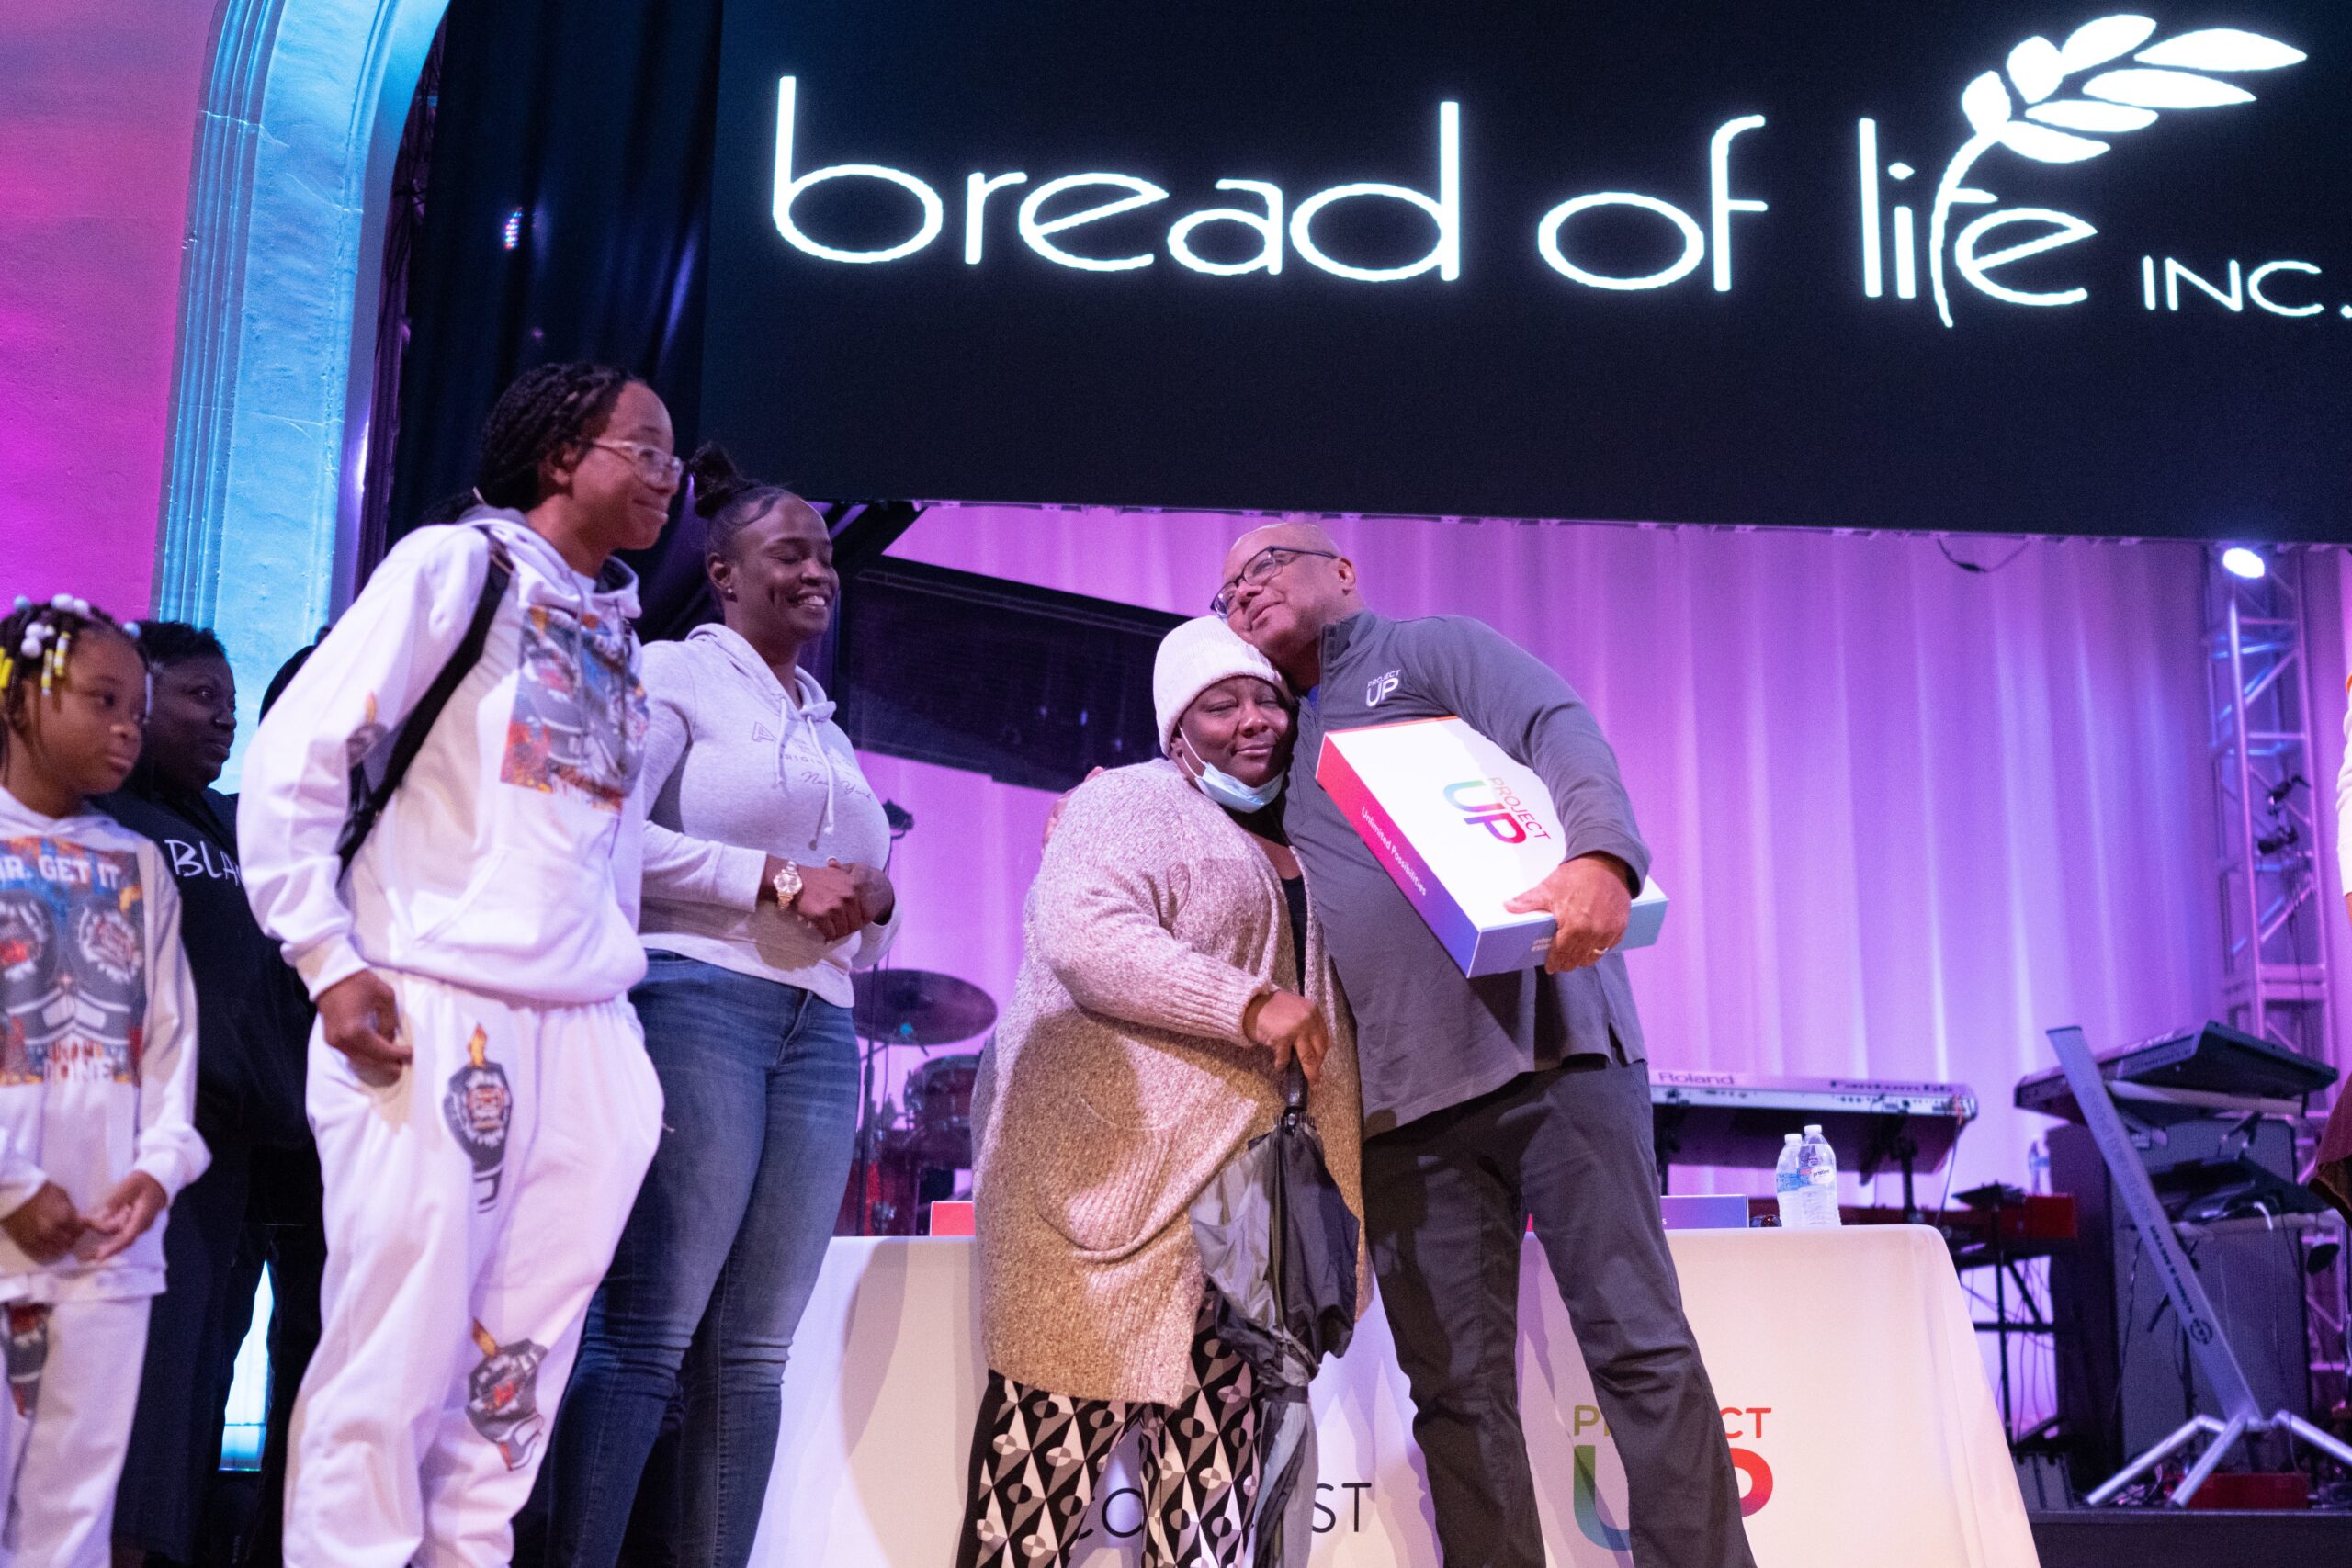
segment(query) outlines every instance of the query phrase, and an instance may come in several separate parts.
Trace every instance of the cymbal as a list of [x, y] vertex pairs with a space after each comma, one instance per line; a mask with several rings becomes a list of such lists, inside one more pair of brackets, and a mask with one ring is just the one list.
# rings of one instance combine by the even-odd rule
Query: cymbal
[[943, 974], [911, 969], [865, 970], [854, 974], [854, 1022], [859, 1034], [882, 1043], [929, 1047], [963, 1041], [988, 1032], [996, 1022], [997, 1008], [988, 994], [975, 984]]

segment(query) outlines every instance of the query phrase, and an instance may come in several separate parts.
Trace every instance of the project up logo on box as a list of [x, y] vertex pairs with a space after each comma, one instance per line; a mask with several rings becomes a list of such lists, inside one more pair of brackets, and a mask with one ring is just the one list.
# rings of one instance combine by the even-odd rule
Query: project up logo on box
[[[1455, 963], [1467, 976], [1500, 973], [1540, 965], [1555, 931], [1551, 916], [1510, 912], [1504, 904], [1537, 884], [1564, 860], [1564, 834], [1553, 802], [1539, 777], [1461, 718], [1411, 719], [1329, 734], [1317, 761], [1317, 778]], [[1653, 880], [1635, 901], [1623, 947], [1648, 946], [1658, 937], [1668, 901]]]
[[[1181, 212], [1154, 244], [1099, 240], [1090, 226], [1182, 197], [1137, 174], [1096, 169], [1034, 180], [1028, 170], [974, 168], [957, 184], [941, 168], [918, 172], [857, 161], [811, 167], [795, 134], [803, 83], [787, 73], [778, 78], [771, 217], [783, 243], [819, 262], [872, 266], [916, 256], [956, 228], [967, 265], [1002, 265], [1014, 242], [1046, 262], [1080, 273], [1124, 273], [1167, 263], [1211, 277], [1280, 276], [1293, 259], [1329, 275], [1365, 284], [1458, 283], [1480, 260], [1464, 253], [1463, 210], [1478, 180], [1464, 161], [1464, 126], [1477, 107], [1448, 98], [1436, 104], [1434, 172], [1418, 186], [1363, 180], [1300, 196], [1263, 178], [1219, 178], [1214, 186], [1237, 202]], [[2192, 114], [2255, 103], [2245, 81], [2305, 62], [2306, 52], [2281, 40], [2234, 27], [2164, 31], [2153, 17], [2119, 13], [2093, 17], [2056, 38], [2036, 35], [2017, 42], [1937, 112], [1961, 138], [1931, 184], [1903, 156], [1887, 157], [1877, 117], [1855, 122], [1855, 162], [1836, 173], [1856, 195], [1861, 294], [1872, 300], [1918, 301], [1923, 289], [1943, 328], [1956, 326], [1956, 292], [2007, 307], [2066, 308], [2089, 300], [2091, 283], [2058, 276], [2030, 288], [2016, 265], [2097, 237], [2100, 229], [2081, 214], [2039, 205], [2006, 205], [1996, 190], [2005, 164], [2071, 164], [2098, 158], [2122, 139]], [[1772, 134], [1764, 112], [1728, 117], [1707, 138], [1702, 209], [1646, 192], [1612, 189], [1576, 193], [1526, 216], [1525, 241], [1554, 275], [1583, 289], [1637, 294], [1671, 288], [1702, 272], [1716, 293], [1734, 292], [1736, 242], [1747, 224], [1770, 220], [1771, 201], [1740, 183], [1732, 167], [1739, 138]], [[2317, 262], [2261, 253], [2200, 272], [2152, 251], [2135, 256], [2140, 305], [2148, 312], [2181, 312], [2186, 282], [2191, 306], [2282, 318], [2352, 317], [2352, 303], [2328, 300]], [[857, 249], [831, 243], [804, 223], [799, 208], [816, 186], [842, 180], [899, 189], [912, 226], [895, 243]], [[1403, 204], [1427, 217], [1432, 242], [1426, 254], [1386, 266], [1345, 258], [1317, 223], [1333, 209], [1368, 201]], [[1649, 273], [1606, 272], [1590, 254], [1589, 225], [1611, 212], [1657, 225], [1673, 258]]]

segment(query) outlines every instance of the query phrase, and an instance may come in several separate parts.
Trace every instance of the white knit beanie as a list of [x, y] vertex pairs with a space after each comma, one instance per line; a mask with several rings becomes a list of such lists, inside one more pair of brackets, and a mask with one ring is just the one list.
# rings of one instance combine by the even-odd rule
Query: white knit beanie
[[1249, 676], [1262, 680], [1283, 692], [1288, 691], [1283, 677], [1263, 653], [1234, 633], [1220, 616], [1205, 615], [1183, 623], [1170, 632], [1158, 649], [1153, 676], [1155, 709], [1163, 751], [1170, 751], [1176, 729], [1183, 715], [1205, 689], [1233, 676]]

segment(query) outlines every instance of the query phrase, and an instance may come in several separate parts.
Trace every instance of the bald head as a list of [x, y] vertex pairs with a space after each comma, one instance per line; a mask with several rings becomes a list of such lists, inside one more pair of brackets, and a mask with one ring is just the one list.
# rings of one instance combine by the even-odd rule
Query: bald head
[[1251, 557], [1272, 545], [1299, 549], [1327, 551], [1336, 558], [1342, 555], [1335, 539], [1321, 524], [1310, 521], [1284, 521], [1254, 528], [1237, 538], [1226, 556], [1220, 581], [1230, 581]]
[[1324, 526], [1310, 521], [1284, 521], [1251, 529], [1234, 543], [1225, 559], [1220, 581], [1231, 599], [1227, 619], [1232, 629], [1262, 650], [1303, 691], [1319, 679], [1319, 639], [1322, 629], [1363, 609], [1353, 566]]

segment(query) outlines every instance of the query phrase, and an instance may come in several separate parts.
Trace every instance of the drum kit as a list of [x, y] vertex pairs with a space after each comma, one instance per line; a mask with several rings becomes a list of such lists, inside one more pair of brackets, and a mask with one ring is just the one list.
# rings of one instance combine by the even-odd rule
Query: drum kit
[[[834, 1234], [845, 1235], [906, 1235], [919, 1234], [930, 1202], [955, 1195], [955, 1177], [973, 1166], [972, 1101], [979, 1058], [976, 1051], [931, 1055], [931, 1052], [989, 1033], [997, 1020], [997, 1007], [982, 988], [953, 976], [928, 971], [893, 969], [859, 972], [854, 977], [854, 1025], [865, 1045], [861, 1099], [863, 1108], [851, 1173]], [[876, 1100], [876, 1066], [888, 1062], [888, 1052], [901, 1047], [920, 1048], [927, 1057], [905, 1078], [903, 1112]]]

